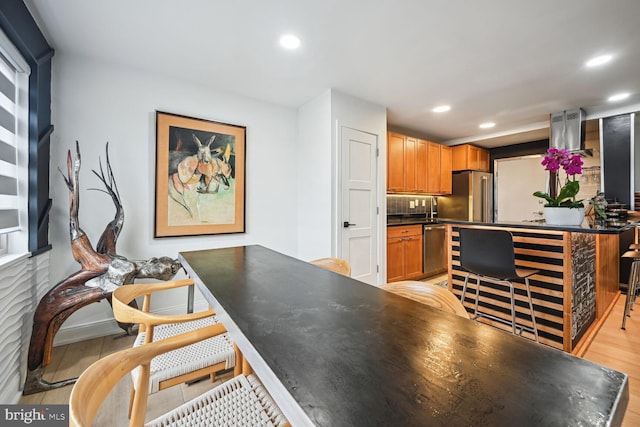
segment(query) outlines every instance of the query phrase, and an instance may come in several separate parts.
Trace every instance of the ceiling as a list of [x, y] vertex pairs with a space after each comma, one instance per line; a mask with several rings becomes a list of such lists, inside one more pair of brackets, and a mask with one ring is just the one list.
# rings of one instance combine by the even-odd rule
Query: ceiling
[[[581, 106], [591, 119], [640, 109], [640, 0], [538, 0], [534, 1], [488, 0], [479, 1], [459, 0], [248, 0], [226, 1], [202, 0], [121, 0], [99, 1], [73, 0], [24, 0], [57, 55], [80, 56], [119, 66], [161, 74], [289, 107], [299, 107], [331, 88], [387, 107], [389, 127], [448, 144], [472, 142], [489, 147], [548, 138], [548, 114]], [[283, 33], [295, 33], [301, 40], [301, 47], [293, 52], [281, 49], [277, 41]], [[613, 55], [611, 63], [594, 69], [583, 66], [590, 57], [606, 53]], [[632, 96], [616, 104], [606, 101], [610, 95], [623, 91]], [[448, 113], [434, 113], [430, 109], [443, 103], [452, 106]], [[478, 124], [489, 121], [497, 123], [493, 129], [480, 129]]]

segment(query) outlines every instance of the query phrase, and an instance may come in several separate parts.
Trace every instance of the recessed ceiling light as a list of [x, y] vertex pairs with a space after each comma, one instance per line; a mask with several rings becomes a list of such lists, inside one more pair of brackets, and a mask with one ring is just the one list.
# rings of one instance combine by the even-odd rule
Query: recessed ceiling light
[[452, 108], [448, 105], [440, 105], [442, 106], [438, 106], [432, 109], [433, 112], [438, 112], [436, 113], [442, 112], [446, 112], [450, 110]]
[[593, 67], [597, 66], [602, 65], [608, 62], [612, 59], [612, 55], [603, 55], [592, 58], [584, 64], [588, 67]]
[[286, 34], [282, 36], [281, 36], [279, 40], [280, 45], [284, 48], [287, 49], [291, 49], [289, 50], [295, 49], [299, 47], [301, 43], [299, 38], [296, 36], [292, 34]]
[[485, 129], [491, 128], [495, 126], [495, 123], [493, 122], [487, 122], [479, 125], [480, 128]]
[[608, 99], [608, 101], [613, 102], [620, 101], [625, 99], [629, 97], [631, 95], [628, 93], [620, 93], [610, 96]]

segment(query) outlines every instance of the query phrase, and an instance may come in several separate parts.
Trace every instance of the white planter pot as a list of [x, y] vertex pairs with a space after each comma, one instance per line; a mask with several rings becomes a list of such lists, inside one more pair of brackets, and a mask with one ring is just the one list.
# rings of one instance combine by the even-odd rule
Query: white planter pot
[[552, 225], [573, 225], [578, 226], [582, 224], [585, 214], [585, 208], [548, 207], [544, 207], [544, 216], [547, 224]]

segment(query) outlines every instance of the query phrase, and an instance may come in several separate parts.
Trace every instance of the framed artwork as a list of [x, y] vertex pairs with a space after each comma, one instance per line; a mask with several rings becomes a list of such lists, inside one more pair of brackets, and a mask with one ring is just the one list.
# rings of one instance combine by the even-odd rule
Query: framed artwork
[[245, 157], [246, 131], [245, 127], [156, 111], [156, 187], [155, 210], [155, 237], [186, 236], [245, 232]]

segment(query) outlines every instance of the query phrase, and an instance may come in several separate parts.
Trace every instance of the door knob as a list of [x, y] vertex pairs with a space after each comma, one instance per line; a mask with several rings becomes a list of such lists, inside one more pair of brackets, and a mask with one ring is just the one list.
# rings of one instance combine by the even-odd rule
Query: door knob
[[349, 223], [348, 221], [344, 221], [343, 226], [344, 228], [348, 228], [350, 226], [354, 226], [357, 224]]

